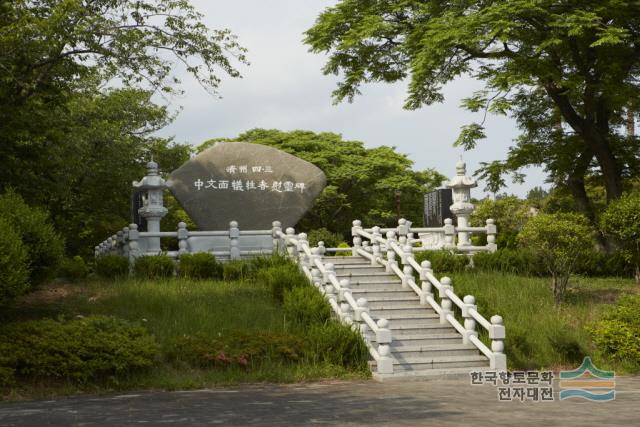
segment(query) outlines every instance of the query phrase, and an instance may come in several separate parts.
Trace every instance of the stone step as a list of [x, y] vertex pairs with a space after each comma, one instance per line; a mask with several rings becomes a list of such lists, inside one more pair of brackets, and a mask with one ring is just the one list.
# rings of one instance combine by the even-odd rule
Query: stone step
[[[395, 291], [399, 291], [403, 290], [400, 283], [379, 282], [369, 283], [361, 283], [350, 283], [349, 289], [353, 291], [361, 291], [365, 290], [376, 291], [384, 290]], [[416, 293], [409, 288], [405, 288], [411, 291], [417, 297]]]
[[433, 311], [430, 305], [421, 305], [416, 295], [415, 298], [408, 300], [375, 301], [367, 303], [371, 310], [422, 310]]
[[371, 310], [370, 314], [372, 318], [384, 318], [394, 323], [397, 321], [410, 321], [414, 320], [417, 322], [421, 322], [429, 320], [433, 320], [439, 323], [440, 315], [431, 310], [431, 311], [425, 309], [411, 310]]
[[[402, 358], [394, 360], [393, 367], [394, 372], [411, 371], [418, 371], [430, 369], [464, 368], [485, 367], [489, 367], [489, 360], [485, 356], [477, 355], [472, 356], [456, 356], [434, 357], [412, 357]], [[374, 359], [370, 364], [371, 369], [375, 371], [377, 367], [377, 363]]]
[[382, 273], [384, 274], [353, 276], [337, 276], [338, 280], [349, 279], [351, 284], [361, 284], [384, 283], [388, 283], [401, 284], [401, 279], [394, 275], [391, 275], [387, 273]]
[[392, 345], [391, 349], [393, 357], [397, 359], [421, 357], [437, 357], [460, 356], [474, 356], [479, 355], [479, 351], [475, 346], [464, 344], [460, 343], [454, 344], [420, 345], [404, 346], [398, 346]]
[[392, 332], [392, 338], [401, 340], [404, 335], [429, 334], [433, 333], [434, 334], [453, 333], [457, 332], [450, 324], [440, 324], [437, 320], [432, 322], [421, 322], [419, 323], [415, 321], [408, 324], [404, 324], [396, 322], [390, 322], [390, 329]]
[[366, 300], [372, 304], [396, 303], [409, 302], [415, 302], [418, 298], [414, 291], [408, 292], [402, 292], [398, 295], [394, 295], [394, 292], [388, 292], [388, 295], [371, 297]]
[[333, 265], [337, 276], [347, 273], [359, 274], [374, 273], [386, 273], [385, 268], [381, 266], [373, 266], [369, 264], [365, 265], [353, 264], [344, 264], [340, 265]]
[[396, 288], [389, 287], [387, 288], [369, 289], [365, 287], [354, 287], [350, 288], [352, 295], [357, 298], [363, 297], [369, 300], [373, 300], [377, 298], [403, 298], [410, 297], [415, 298], [416, 296], [415, 292], [410, 289], [404, 289], [399, 286]]
[[[392, 348], [399, 348], [409, 346], [428, 346], [433, 345], [456, 344], [462, 343], [462, 336], [456, 332], [451, 332], [449, 333], [427, 333], [415, 334], [393, 335]], [[369, 331], [366, 335], [367, 341], [372, 343], [376, 343], [376, 335]]]
[[335, 256], [337, 257], [323, 258], [322, 262], [327, 263], [331, 263], [335, 265], [339, 265], [350, 264], [350, 265], [357, 264], [364, 265], [366, 264], [371, 265], [371, 261], [360, 256], [352, 257], [354, 256]]

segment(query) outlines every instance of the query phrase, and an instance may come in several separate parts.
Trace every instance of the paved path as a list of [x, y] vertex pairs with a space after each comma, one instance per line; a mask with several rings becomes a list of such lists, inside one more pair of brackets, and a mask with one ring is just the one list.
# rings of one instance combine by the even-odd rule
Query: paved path
[[528, 425], [545, 426], [629, 426], [640, 425], [640, 377], [617, 378], [617, 396], [615, 401], [600, 403], [580, 401], [528, 402], [498, 402], [497, 389], [490, 385], [470, 386], [468, 380], [441, 380], [379, 383], [374, 381], [332, 382], [286, 385], [256, 385], [183, 392], [149, 392], [110, 396], [83, 396], [44, 401], [0, 403], [0, 426], [73, 426], [208, 425], [249, 425], [280, 426], [317, 424], [332, 425], [431, 425], [444, 426], [467, 425], [477, 426], [492, 425], [517, 426]]

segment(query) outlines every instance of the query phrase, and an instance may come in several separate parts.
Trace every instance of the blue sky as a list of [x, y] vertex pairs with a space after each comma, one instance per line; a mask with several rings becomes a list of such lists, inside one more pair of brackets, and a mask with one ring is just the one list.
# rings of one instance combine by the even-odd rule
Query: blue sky
[[[331, 94], [337, 80], [336, 76], [324, 76], [321, 71], [325, 58], [321, 55], [312, 54], [302, 42], [304, 30], [311, 26], [320, 12], [337, 1], [322, 0], [239, 0], [231, 1], [209, 0], [191, 0], [205, 16], [204, 21], [211, 28], [229, 28], [237, 35], [240, 43], [249, 50], [248, 57], [251, 65], [240, 67], [243, 79], [224, 78], [220, 88], [221, 100], [209, 95], [194, 81], [187, 76], [183, 78], [185, 94], [172, 100], [172, 108], [183, 108], [174, 123], [161, 131], [159, 135], [175, 137], [176, 141], [197, 145], [213, 137], [233, 137], [246, 130], [258, 127], [286, 130], [300, 129], [341, 133], [344, 138], [363, 141], [367, 147], [385, 145], [394, 146], [413, 160], [415, 169], [435, 168], [448, 177], [455, 173], [455, 163], [461, 154], [471, 173], [481, 162], [504, 158], [517, 132], [514, 121], [509, 118], [490, 116], [485, 124], [487, 137], [476, 149], [466, 152], [452, 145], [463, 125], [480, 118], [460, 108], [460, 100], [482, 85], [469, 78], [454, 81], [444, 88], [445, 102], [415, 111], [401, 109], [406, 95], [405, 83], [368, 85], [362, 88], [362, 94], [352, 103], [332, 104]], [[505, 191], [522, 196], [532, 187], [544, 184], [545, 173], [538, 169], [529, 169], [525, 185], [509, 184]], [[474, 194], [478, 198], [484, 186], [481, 182]]]

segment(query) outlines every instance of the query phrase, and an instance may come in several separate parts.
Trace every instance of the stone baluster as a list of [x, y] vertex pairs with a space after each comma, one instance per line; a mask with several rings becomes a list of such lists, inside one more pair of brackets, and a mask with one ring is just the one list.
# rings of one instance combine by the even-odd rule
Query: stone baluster
[[362, 317], [362, 313], [369, 313], [368, 302], [366, 298], [359, 298], [356, 302], [358, 307], [354, 311], [354, 319], [358, 324], [361, 334], [365, 335], [367, 330], [367, 325], [364, 321]]
[[340, 287], [340, 288], [338, 292], [338, 301], [342, 303], [347, 302], [346, 298], [346, 294], [351, 293], [350, 284], [350, 283], [349, 279], [342, 279], [339, 281]]
[[399, 237], [406, 237], [409, 232], [409, 228], [407, 224], [407, 220], [403, 218], [402, 218], [398, 220], [398, 225], [396, 229]]
[[129, 227], [123, 227], [122, 232], [123, 230], [123, 255], [128, 258], [129, 256]]
[[496, 238], [497, 232], [497, 228], [493, 219], [486, 219], [487, 245], [487, 249], [492, 252], [495, 252], [497, 249]]
[[295, 238], [295, 232], [294, 228], [290, 227], [288, 227], [285, 232], [286, 236], [286, 244], [288, 256], [291, 258], [296, 258], [297, 256], [296, 248], [294, 244], [294, 243], [290, 240]]
[[491, 349], [493, 353], [493, 359], [492, 357], [490, 368], [500, 371], [506, 371], [507, 368], [506, 363], [506, 356], [504, 353], [504, 348], [505, 330], [502, 317], [497, 315], [493, 315], [490, 320], [492, 325], [489, 331], [489, 337], [491, 340]]
[[392, 266], [391, 262], [393, 261], [395, 264], [395, 252], [392, 247], [391, 243], [396, 241], [395, 236], [395, 232], [389, 230], [386, 234], [386, 238], [388, 243], [386, 246], [386, 260], [387, 258], [386, 272], [392, 272]]
[[321, 257], [324, 257], [326, 253], [326, 249], [325, 244], [323, 241], [319, 241], [318, 244], [318, 251]]
[[451, 284], [451, 279], [447, 277], [443, 277], [441, 280], [442, 287], [439, 291], [440, 303], [442, 310], [440, 316], [440, 324], [446, 324], [447, 322], [446, 316], [449, 314], [453, 314], [452, 305], [453, 304], [449, 297], [446, 295], [446, 291], [449, 290], [453, 292], [453, 287]]
[[371, 253], [372, 252], [372, 248], [369, 246], [369, 242], [367, 241], [362, 241], [362, 249], [366, 251], [367, 252]]
[[94, 249], [94, 257], [97, 258], [100, 256], [101, 256], [100, 249], [100, 247], [99, 246], [95, 246]]
[[392, 341], [391, 331], [389, 328], [389, 320], [382, 318], [377, 321], [378, 330], [376, 332], [377, 352], [380, 357], [377, 361], [377, 372], [381, 374], [389, 374], [393, 373], [393, 360], [391, 357], [390, 345]]
[[230, 224], [229, 234], [230, 244], [230, 260], [237, 260], [241, 259], [241, 256], [239, 244], [240, 233], [239, 226], [237, 221], [231, 221]]
[[453, 226], [453, 222], [451, 218], [448, 218], [444, 220], [445, 225], [443, 227], [445, 237], [444, 238], [444, 248], [451, 249], [455, 247], [455, 227]]
[[427, 300], [428, 296], [433, 298], [432, 285], [427, 276], [428, 273], [432, 273], [431, 264], [430, 262], [425, 260], [421, 264], [420, 276], [421, 284], [421, 289], [420, 304], [424, 305], [428, 304]]
[[353, 240], [352, 256], [358, 256], [357, 250], [361, 248], [362, 244], [362, 239], [357, 232], [362, 230], [362, 224], [360, 220], [354, 220], [352, 223], [352, 227], [351, 232]]
[[178, 241], [178, 256], [188, 253], [188, 245], [189, 231], [187, 230], [187, 226], [185, 222], [179, 222], [178, 225], [177, 237]]
[[319, 252], [319, 248], [315, 247], [316, 248], [311, 248], [311, 256], [310, 263], [312, 267], [313, 268], [317, 268], [317, 262], [315, 261], [321, 261], [322, 257]]
[[297, 243], [298, 258], [300, 263], [305, 266], [310, 267], [310, 259], [308, 259], [307, 255], [304, 249], [304, 246], [309, 244], [308, 241], [308, 235], [305, 233], [300, 233], [297, 239], [298, 245]]
[[282, 226], [280, 221], [273, 221], [272, 224], [272, 237], [273, 253], [278, 253], [280, 248], [280, 243], [281, 239], [279, 233], [282, 232]]
[[325, 265], [325, 270], [323, 278], [325, 285], [332, 285], [331, 278], [331, 277], [335, 277], [335, 269], [334, 264], [330, 263], [329, 263]]
[[123, 255], [124, 239], [123, 231], [121, 230], [116, 233], [116, 240], [117, 254], [119, 255]]
[[402, 287], [404, 288], [408, 287], [409, 282], [413, 279], [413, 269], [410, 265], [406, 264], [403, 268], [403, 276], [401, 280], [402, 282]]
[[312, 276], [311, 280], [313, 285], [318, 288], [322, 293], [323, 289], [323, 282], [322, 277], [320, 272], [316, 267], [312, 267], [311, 272], [311, 276]]
[[466, 295], [463, 299], [464, 304], [461, 309], [464, 322], [465, 333], [463, 336], [463, 344], [471, 344], [470, 337], [473, 336], [478, 336], [476, 329], [476, 322], [469, 312], [472, 309], [477, 311], [477, 307], [475, 303], [475, 298], [470, 295]]
[[350, 325], [351, 325], [353, 320], [350, 311], [350, 306], [347, 302], [343, 302], [339, 304], [340, 310], [340, 317], [343, 323]]
[[401, 260], [403, 264], [408, 265], [410, 261], [409, 260], [414, 257], [413, 252], [413, 246], [408, 243], [403, 246], [402, 247], [402, 255]]
[[133, 267], [136, 258], [137, 258], [141, 255], [138, 241], [140, 236], [139, 237], [138, 225], [133, 223], [129, 225], [129, 258], [130, 272]]

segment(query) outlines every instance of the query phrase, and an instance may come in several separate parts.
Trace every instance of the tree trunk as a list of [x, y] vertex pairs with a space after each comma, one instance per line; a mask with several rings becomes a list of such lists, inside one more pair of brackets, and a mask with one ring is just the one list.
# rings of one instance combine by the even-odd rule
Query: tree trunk
[[626, 132], [628, 137], [631, 138], [635, 137], [635, 121], [634, 112], [629, 106], [626, 111]]

